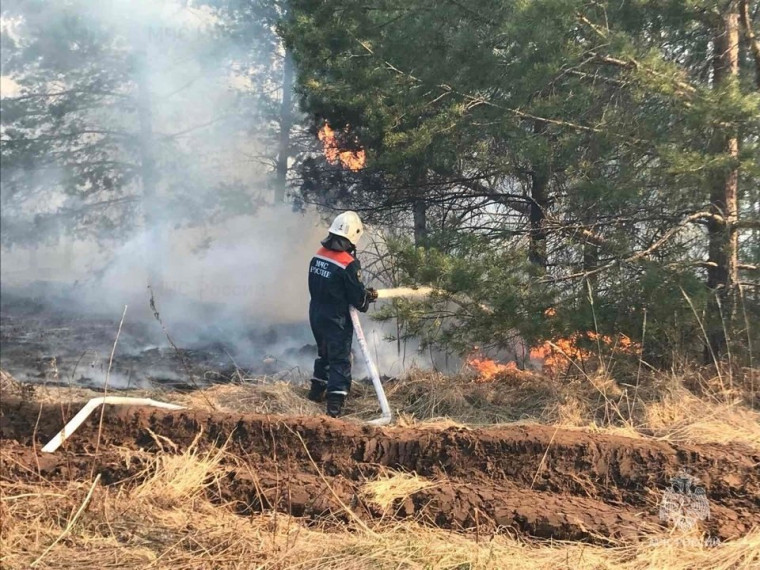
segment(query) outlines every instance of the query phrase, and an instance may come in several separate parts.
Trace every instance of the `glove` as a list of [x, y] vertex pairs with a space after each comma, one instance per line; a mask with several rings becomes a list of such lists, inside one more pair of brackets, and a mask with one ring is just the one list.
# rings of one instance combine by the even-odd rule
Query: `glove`
[[376, 289], [372, 288], [366, 288], [367, 296], [369, 302], [373, 302], [377, 300], [378, 298], [378, 293]]

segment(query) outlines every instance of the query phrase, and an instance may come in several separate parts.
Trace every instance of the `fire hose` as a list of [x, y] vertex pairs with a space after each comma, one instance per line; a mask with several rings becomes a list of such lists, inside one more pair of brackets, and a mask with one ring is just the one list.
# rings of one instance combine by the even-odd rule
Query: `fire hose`
[[380, 426], [389, 424], [392, 418], [392, 414], [379, 375], [377, 368], [371, 356], [363, 331], [357, 310], [351, 305], [349, 312], [353, 323], [354, 329], [366, 366], [368, 370], [380, 404], [382, 414], [379, 418], [369, 421], [368, 424]]
[[149, 406], [172, 410], [180, 410], [185, 408], [179, 405], [156, 401], [148, 398], [123, 397], [113, 396], [93, 398], [69, 421], [59, 433], [55, 436], [42, 448], [42, 452], [51, 453], [57, 450], [67, 438], [71, 436], [76, 430], [98, 406], [107, 404], [114, 405], [124, 405]]
[[[379, 373], [370, 353], [359, 317], [359, 313], [354, 307], [350, 307], [349, 312], [363, 357], [379, 401], [382, 413], [380, 417], [367, 423], [373, 425], [380, 426], [389, 424], [392, 419], [392, 413], [380, 379]], [[422, 297], [428, 296], [436, 291], [430, 287], [412, 288], [400, 287], [389, 289], [381, 289], [377, 291], [379, 299]]]

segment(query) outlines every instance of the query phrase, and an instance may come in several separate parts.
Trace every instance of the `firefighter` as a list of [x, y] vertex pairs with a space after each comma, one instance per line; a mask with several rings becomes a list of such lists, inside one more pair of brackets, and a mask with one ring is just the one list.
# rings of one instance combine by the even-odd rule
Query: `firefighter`
[[360, 262], [356, 258], [356, 246], [363, 233], [363, 225], [356, 212], [348, 211], [337, 216], [330, 227], [328, 236], [321, 242], [322, 246], [311, 260], [308, 280], [311, 299], [309, 311], [310, 324], [318, 347], [318, 357], [315, 362], [308, 399], [320, 403], [326, 395], [326, 414], [334, 418], [340, 415], [351, 385], [351, 348], [353, 336], [353, 326], [349, 313], [349, 307], [353, 306], [361, 312], [367, 312], [370, 303], [377, 299], [377, 292], [372, 288], [368, 288], [362, 283]]

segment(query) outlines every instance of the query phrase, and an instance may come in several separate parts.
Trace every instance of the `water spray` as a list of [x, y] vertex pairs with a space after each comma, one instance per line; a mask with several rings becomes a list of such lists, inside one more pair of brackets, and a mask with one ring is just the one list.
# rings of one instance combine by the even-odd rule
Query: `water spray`
[[482, 303], [476, 303], [471, 299], [461, 294], [454, 294], [438, 289], [431, 287], [421, 287], [417, 288], [405, 287], [398, 287], [394, 288], [382, 289], [377, 290], [378, 295], [378, 299], [407, 298], [421, 298], [430, 296], [436, 294], [446, 297], [456, 302], [464, 304], [467, 303], [475, 303], [483, 311], [488, 314], [493, 314], [493, 309]]
[[431, 287], [409, 288], [411, 287], [396, 287], [398, 288], [382, 289], [377, 291], [379, 299], [402, 298], [419, 298], [429, 296], [437, 291]]

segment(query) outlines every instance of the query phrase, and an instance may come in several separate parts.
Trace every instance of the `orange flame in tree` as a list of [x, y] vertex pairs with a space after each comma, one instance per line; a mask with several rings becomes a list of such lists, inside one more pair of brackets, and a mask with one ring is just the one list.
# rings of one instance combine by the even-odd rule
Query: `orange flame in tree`
[[[365, 152], [362, 148], [355, 151], [351, 150], [342, 150], [339, 145], [333, 129], [326, 123], [318, 133], [318, 138], [322, 142], [325, 155], [329, 163], [334, 165], [339, 163], [343, 166], [353, 171], [361, 170], [365, 166], [366, 158]], [[347, 128], [344, 132], [348, 132]]]

